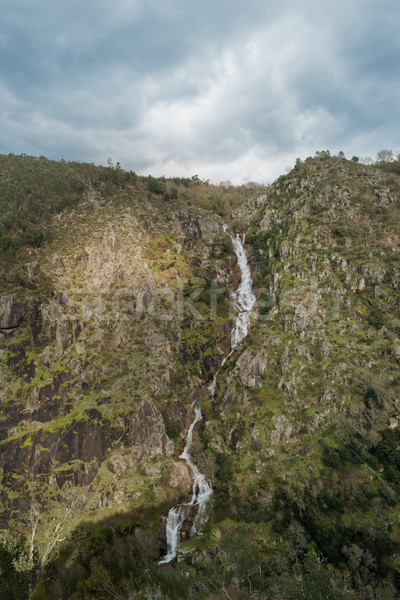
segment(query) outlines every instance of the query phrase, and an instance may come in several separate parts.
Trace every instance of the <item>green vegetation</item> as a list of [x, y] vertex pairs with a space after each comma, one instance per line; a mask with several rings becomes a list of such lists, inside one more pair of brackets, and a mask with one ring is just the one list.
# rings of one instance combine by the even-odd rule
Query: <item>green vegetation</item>
[[[2, 366], [2, 494], [0, 514], [12, 527], [0, 540], [2, 592], [9, 598], [103, 600], [153, 597], [214, 600], [395, 599], [400, 594], [399, 451], [400, 273], [398, 264], [400, 232], [398, 160], [383, 153], [371, 167], [324, 150], [301, 162], [266, 189], [212, 185], [197, 178], [141, 177], [117, 167], [59, 163], [30, 157], [1, 157], [4, 215], [0, 258], [5, 266], [6, 293], [27, 306], [20, 326], [0, 339]], [[194, 433], [193, 458], [214, 485], [209, 519], [200, 535], [182, 540], [177, 560], [168, 565], [156, 565], [164, 549], [162, 518], [174, 503], [187, 501], [191, 487], [179, 458], [195, 401], [202, 403], [204, 427]], [[246, 230], [260, 312], [252, 318], [251, 332], [219, 371], [215, 398], [210, 398], [206, 387], [222, 358], [228, 354], [230, 333], [229, 292], [237, 282], [229, 239], [222, 231], [220, 216]]]

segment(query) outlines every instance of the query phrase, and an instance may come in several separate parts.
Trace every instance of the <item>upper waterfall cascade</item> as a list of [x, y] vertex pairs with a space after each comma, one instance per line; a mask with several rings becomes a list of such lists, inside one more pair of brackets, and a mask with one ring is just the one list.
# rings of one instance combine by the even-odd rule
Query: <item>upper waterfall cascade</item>
[[[231, 333], [231, 349], [229, 353], [222, 361], [221, 368], [231, 355], [236, 347], [244, 338], [248, 334], [250, 327], [250, 315], [256, 303], [256, 298], [252, 291], [252, 281], [251, 274], [244, 247], [245, 241], [245, 233], [241, 238], [239, 234], [234, 235], [230, 234], [226, 225], [224, 225], [224, 231], [230, 235], [241, 274], [241, 281], [238, 288], [233, 296], [237, 313], [236, 321]], [[215, 394], [218, 371], [217, 371], [209, 388], [212, 396], [216, 395]]]
[[236, 236], [231, 236], [232, 241], [238, 264], [241, 274], [241, 281], [237, 291], [233, 294], [238, 313], [231, 337], [231, 353], [248, 333], [250, 328], [250, 315], [256, 302], [256, 298], [252, 291], [252, 281], [251, 274], [244, 247], [245, 239], [245, 234], [241, 240], [240, 235], [236, 233]]

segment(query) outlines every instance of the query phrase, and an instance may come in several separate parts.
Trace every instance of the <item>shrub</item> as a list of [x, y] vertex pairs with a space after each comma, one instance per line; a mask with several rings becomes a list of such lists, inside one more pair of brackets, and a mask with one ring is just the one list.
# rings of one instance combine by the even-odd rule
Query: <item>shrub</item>
[[216, 475], [219, 481], [226, 483], [232, 479], [233, 473], [230, 457], [226, 454], [221, 452], [216, 454], [216, 459], [218, 467], [217, 473]]
[[165, 180], [161, 179], [157, 179], [150, 176], [147, 181], [147, 189], [152, 193], [159, 195], [163, 195], [167, 192]]

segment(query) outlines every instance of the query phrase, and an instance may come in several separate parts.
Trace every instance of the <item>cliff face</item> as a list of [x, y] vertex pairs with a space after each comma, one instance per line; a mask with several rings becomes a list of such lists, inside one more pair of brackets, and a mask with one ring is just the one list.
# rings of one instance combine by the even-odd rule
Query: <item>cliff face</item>
[[[252, 315], [250, 332], [219, 371], [214, 399], [206, 388], [228, 350], [233, 318], [228, 297], [240, 277], [217, 205], [205, 210], [207, 198], [214, 202], [216, 189], [203, 187], [189, 202], [186, 189], [166, 199], [146, 193], [139, 185], [128, 185], [111, 197], [96, 193], [76, 209], [57, 214], [51, 226], [51, 239], [38, 249], [30, 247], [15, 264], [0, 299], [1, 402], [2, 406], [0, 456], [2, 471], [1, 519], [18, 526], [39, 553], [44, 572], [40, 597], [89, 598], [148, 593], [163, 597], [302, 598], [324, 589], [324, 598], [396, 598], [399, 559], [398, 482], [400, 474], [399, 397], [400, 330], [399, 307], [399, 176], [381, 167], [368, 167], [324, 154], [297, 164], [295, 169], [264, 190], [242, 192], [240, 207], [225, 218], [247, 234], [247, 249], [258, 303]], [[209, 524], [202, 536], [181, 542], [175, 566], [157, 568], [168, 508], [189, 493], [191, 482], [185, 463], [178, 459], [195, 403], [201, 403], [204, 416], [203, 428], [195, 432], [192, 455], [214, 487]], [[63, 532], [60, 556], [49, 541], [58, 525]], [[52, 569], [53, 581], [45, 583], [45, 568]], [[118, 569], [111, 557], [118, 555]]]
[[[51, 225], [52, 241], [42, 248], [28, 250], [23, 263], [16, 263], [20, 284], [10, 284], [0, 299], [0, 349], [2, 360], [0, 400], [2, 404], [0, 458], [3, 486], [1, 513], [3, 521], [18, 520], [36, 499], [52, 514], [53, 507], [68, 502], [72, 489], [79, 500], [79, 519], [102, 506], [106, 511], [117, 506], [122, 510], [148, 502], [175, 501], [190, 490], [190, 478], [185, 465], [175, 460], [192, 416], [191, 393], [209, 378], [223, 356], [232, 323], [229, 315], [227, 290], [231, 279], [229, 266], [232, 260], [224, 239], [220, 217], [177, 200], [173, 202], [127, 190], [111, 200], [83, 203], [78, 210], [59, 214]], [[207, 286], [211, 278], [222, 292], [213, 315], [208, 304]]]

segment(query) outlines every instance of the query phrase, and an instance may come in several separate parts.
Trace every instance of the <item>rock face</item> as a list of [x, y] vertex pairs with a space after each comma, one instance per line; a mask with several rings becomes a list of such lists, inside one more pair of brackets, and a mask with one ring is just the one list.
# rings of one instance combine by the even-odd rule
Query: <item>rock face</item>
[[[84, 419], [71, 424], [62, 431], [55, 434], [50, 431], [40, 430], [35, 434], [25, 435], [21, 441], [17, 439], [0, 447], [0, 463], [6, 481], [10, 473], [23, 473], [28, 469], [34, 476], [45, 475], [51, 478], [54, 468], [59, 469], [56, 477], [59, 487], [72, 478], [74, 485], [87, 485], [91, 483], [105, 457], [109, 455], [115, 471], [125, 472], [127, 467], [122, 467], [121, 458], [113, 457], [112, 448], [121, 438], [135, 450], [135, 462], [145, 456], [149, 458], [174, 455], [174, 445], [165, 432], [164, 421], [154, 406], [148, 401], [144, 401], [140, 406], [134, 421], [122, 429], [113, 427], [111, 423], [103, 420], [97, 410], [90, 410]], [[184, 473], [181, 469], [179, 483], [189, 485]], [[130, 461], [130, 468], [134, 468], [134, 462]]]
[[292, 426], [284, 415], [278, 415], [274, 420], [274, 424], [275, 428], [272, 432], [270, 437], [271, 445], [275, 445], [282, 441], [288, 441], [292, 432]]
[[105, 428], [99, 429], [96, 421], [81, 421], [68, 428], [60, 435], [55, 436], [50, 432], [40, 431], [32, 437], [24, 436], [21, 443], [19, 439], [2, 446], [0, 453], [0, 463], [3, 469], [3, 484], [7, 481], [9, 475], [13, 473], [24, 475], [27, 469], [34, 476], [51, 476], [55, 466], [65, 465], [63, 472], [57, 472], [57, 483], [61, 489], [67, 479], [75, 485], [88, 485], [93, 479], [106, 452], [106, 432]]
[[141, 403], [137, 412], [135, 422], [128, 439], [130, 443], [139, 446], [139, 458], [146, 454], [153, 458], [160, 455], [172, 456], [174, 452], [174, 446], [172, 442], [165, 433], [165, 426], [162, 417], [151, 402], [147, 400]]
[[242, 383], [247, 387], [251, 389], [257, 388], [261, 386], [261, 379], [266, 367], [266, 360], [260, 357], [259, 355], [253, 356], [250, 350], [245, 350], [241, 355], [237, 361], [237, 366]]
[[191, 484], [191, 476], [186, 462], [180, 461], [173, 461], [172, 465], [170, 477], [170, 485], [173, 487], [179, 486], [185, 490], [189, 488]]
[[6, 330], [13, 329], [17, 327], [22, 323], [27, 307], [24, 303], [19, 302], [15, 300], [15, 296], [11, 294], [12, 295], [0, 296], [0, 330]]
[[[83, 206], [81, 213], [68, 212], [56, 219], [57, 241], [37, 250], [20, 277], [24, 286], [0, 295], [0, 399], [3, 409], [0, 425], [0, 464], [4, 493], [0, 511], [0, 520], [7, 519], [45, 486], [56, 486], [61, 501], [73, 487], [82, 488], [80, 495], [87, 510], [109, 510], [114, 504], [137, 503], [146, 490], [154, 490], [165, 502], [165, 493], [175, 498], [177, 486], [185, 493], [191, 489], [191, 478], [184, 463], [176, 460], [185, 435], [192, 392], [215, 372], [222, 354], [228, 352], [232, 320], [228, 315], [228, 297], [218, 298], [217, 315], [210, 319], [204, 304], [207, 292], [206, 283], [213, 279], [216, 289], [226, 288], [231, 281], [230, 262], [223, 236], [221, 217], [187, 206], [186, 201], [168, 207], [157, 198], [148, 201], [146, 194], [133, 194], [124, 202]], [[48, 496], [49, 512], [58, 507]], [[203, 286], [205, 291], [200, 303], [197, 299]]]

